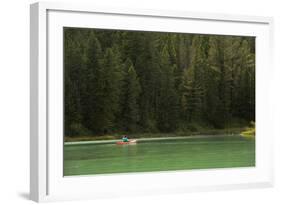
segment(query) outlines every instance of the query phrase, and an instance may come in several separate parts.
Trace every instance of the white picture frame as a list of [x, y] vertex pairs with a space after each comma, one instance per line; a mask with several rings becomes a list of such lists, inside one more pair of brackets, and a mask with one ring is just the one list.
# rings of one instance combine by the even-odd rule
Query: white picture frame
[[[273, 19], [269, 17], [248, 16], [178, 11], [167, 11], [115, 8], [98, 8], [93, 5], [62, 3], [53, 3], [39, 2], [31, 5], [30, 16], [30, 117], [30, 198], [36, 202], [46, 201], [99, 198], [120, 196], [125, 189], [129, 196], [135, 195], [169, 193], [178, 193], [192, 191], [199, 191], [273, 186], [273, 132], [270, 128], [270, 122], [273, 114], [262, 108], [270, 105], [267, 95], [271, 85], [270, 80], [272, 76], [273, 24]], [[62, 65], [62, 30], [63, 26], [137, 30], [197, 33], [208, 34], [241, 35], [256, 36], [256, 126], [257, 133], [256, 140], [256, 167], [250, 168], [235, 168], [204, 170], [197, 170], [162, 172], [153, 172], [71, 177], [63, 177], [62, 170], [63, 143], [62, 120]]]

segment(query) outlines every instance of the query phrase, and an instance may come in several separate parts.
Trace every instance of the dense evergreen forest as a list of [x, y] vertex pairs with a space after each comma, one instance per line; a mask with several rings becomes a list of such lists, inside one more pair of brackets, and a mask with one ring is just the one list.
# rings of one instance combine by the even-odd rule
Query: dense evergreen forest
[[255, 37], [249, 37], [189, 34], [150, 32], [92, 29], [64, 28], [64, 128], [65, 136], [97, 136], [115, 133], [170, 133], [179, 131], [192, 130], [197, 126], [221, 129], [228, 127], [238, 122], [248, 123], [255, 120]]

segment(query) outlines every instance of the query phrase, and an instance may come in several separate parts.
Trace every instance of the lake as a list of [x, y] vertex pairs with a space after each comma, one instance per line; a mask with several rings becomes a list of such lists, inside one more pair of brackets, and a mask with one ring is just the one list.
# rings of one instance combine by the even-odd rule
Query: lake
[[86, 175], [99, 174], [115, 173], [138, 172], [162, 171], [175, 170], [201, 169], [214, 168], [243, 167], [255, 166], [255, 139], [246, 139], [237, 135], [233, 136], [195, 136], [191, 138], [169, 139], [153, 140], [141, 141], [134, 145], [117, 145], [114, 143], [97, 143], [64, 145], [64, 176], [77, 175]]

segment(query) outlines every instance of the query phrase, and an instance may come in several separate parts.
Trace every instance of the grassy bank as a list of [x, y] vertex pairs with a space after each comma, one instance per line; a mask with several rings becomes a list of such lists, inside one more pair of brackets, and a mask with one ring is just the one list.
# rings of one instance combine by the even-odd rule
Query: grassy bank
[[161, 137], [165, 138], [166, 137], [181, 136], [202, 135], [211, 135], [232, 134], [239, 134], [247, 128], [240, 128], [234, 127], [236, 128], [218, 129], [203, 129], [199, 131], [185, 131], [170, 133], [120, 133], [116, 133], [108, 135], [96, 136], [77, 136], [73, 137], [65, 136], [64, 141], [67, 142], [84, 141], [105, 140], [109, 140], [120, 139], [122, 135], [126, 134], [131, 138], [137, 139], [140, 138], [157, 138]]

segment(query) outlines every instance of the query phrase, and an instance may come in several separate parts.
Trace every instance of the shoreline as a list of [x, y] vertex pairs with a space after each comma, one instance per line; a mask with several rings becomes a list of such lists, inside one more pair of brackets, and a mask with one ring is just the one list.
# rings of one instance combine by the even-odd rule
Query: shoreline
[[247, 129], [247, 127], [232, 127], [234, 128], [218, 129], [208, 129], [199, 131], [189, 132], [190, 131], [186, 132], [164, 133], [118, 133], [109, 135], [99, 136], [75, 136], [72, 137], [68, 136], [64, 136], [64, 142], [71, 142], [92, 141], [100, 141], [105, 140], [103, 141], [112, 140], [118, 140], [120, 139], [122, 135], [127, 134], [130, 138], [135, 139], [148, 138], [157, 138], [178, 137], [194, 136], [203, 135], [228, 135], [239, 134]]
[[[135, 139], [140, 142], [149, 141], [154, 141], [169, 140], [173, 139], [175, 140], [186, 139], [205, 138], [217, 137], [234, 136], [239, 136], [243, 137], [239, 134], [226, 134], [208, 135], [204, 135], [200, 134], [202, 135], [196, 135], [182, 136], [164, 137], [145, 138], [132, 138], [130, 139]], [[93, 144], [111, 144], [120, 141], [120, 139], [115, 139], [113, 140], [94, 140], [84, 141], [80, 141], [64, 142], [64, 145], [74, 145]]]

